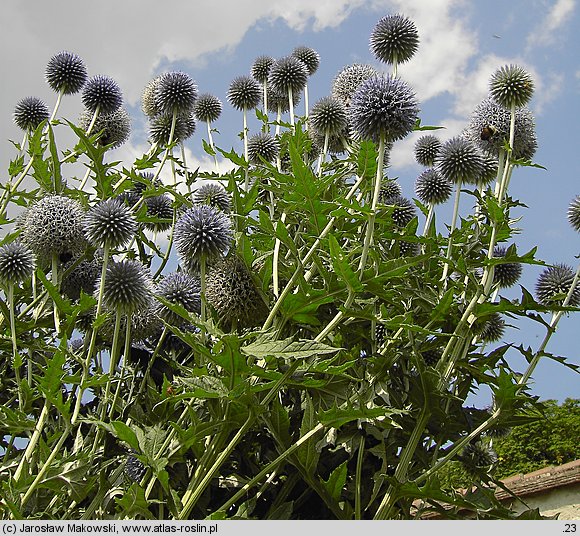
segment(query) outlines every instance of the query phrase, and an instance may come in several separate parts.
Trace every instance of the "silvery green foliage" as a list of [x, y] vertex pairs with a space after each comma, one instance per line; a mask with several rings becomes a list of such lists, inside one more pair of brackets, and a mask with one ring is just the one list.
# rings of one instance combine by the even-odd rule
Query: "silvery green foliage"
[[49, 86], [56, 92], [61, 92], [64, 94], [73, 94], [78, 92], [82, 89], [86, 82], [88, 77], [86, 67], [83, 60], [77, 55], [68, 51], [64, 51], [52, 56], [47, 65], [45, 73], [46, 80]]
[[50, 260], [53, 256], [70, 255], [84, 251], [87, 244], [84, 232], [84, 222], [85, 212], [82, 206], [78, 201], [62, 195], [48, 195], [33, 203], [22, 216], [19, 222], [21, 230], [21, 241], [30, 247], [39, 259]]
[[228, 102], [235, 108], [239, 110], [248, 110], [258, 106], [262, 97], [262, 89], [258, 81], [251, 77], [243, 75], [235, 78], [231, 83], [228, 90], [227, 97]]
[[475, 145], [469, 140], [461, 136], [456, 136], [444, 143], [441, 148], [436, 161], [436, 169], [445, 178], [454, 183], [469, 183], [476, 184], [482, 173], [483, 167], [483, 157]]
[[90, 78], [85, 85], [82, 92], [82, 101], [87, 110], [94, 113], [98, 107], [99, 113], [110, 114], [118, 110], [121, 106], [123, 102], [122, 92], [118, 84], [110, 77], [102, 75], [97, 75]]
[[374, 28], [370, 38], [370, 49], [377, 59], [390, 64], [406, 62], [412, 57], [418, 48], [419, 40], [418, 32], [415, 23], [408, 18], [399, 14], [387, 16], [379, 20]]
[[208, 93], [200, 94], [195, 102], [193, 108], [194, 117], [199, 121], [210, 122], [216, 121], [220, 116], [222, 112], [222, 103], [218, 97]]
[[[118, 148], [128, 140], [131, 132], [131, 117], [124, 108], [120, 108], [116, 111], [108, 114], [99, 114], [94, 124], [92, 131], [94, 133], [102, 132], [97, 142], [103, 146], [110, 146], [110, 149]], [[78, 126], [86, 131], [90, 125], [93, 115], [90, 111], [84, 111], [79, 115]]]
[[271, 67], [275, 61], [271, 56], [265, 55], [259, 55], [254, 61], [251, 68], [251, 73], [252, 77], [262, 84], [267, 82]]
[[348, 107], [355, 92], [364, 81], [379, 76], [379, 71], [371, 65], [365, 64], [354, 63], [343, 68], [336, 76], [332, 84], [332, 88], [331, 93], [333, 97], [343, 102], [344, 105]]
[[0, 247], [0, 283], [4, 285], [16, 285], [28, 278], [32, 275], [35, 267], [35, 260], [33, 252], [25, 245], [18, 241], [14, 241]]
[[580, 232], [580, 195], [575, 197], [570, 204], [568, 210], [567, 214], [568, 220], [573, 229]]
[[533, 77], [522, 67], [514, 64], [501, 67], [492, 75], [490, 83], [490, 95], [498, 104], [509, 110], [513, 107], [519, 108], [527, 105], [532, 97], [534, 90], [534, 86]]
[[85, 231], [88, 241], [94, 245], [116, 248], [125, 245], [134, 235], [137, 229], [137, 224], [129, 208], [118, 199], [111, 198], [100, 202], [90, 209], [86, 215], [84, 222]]
[[341, 101], [332, 97], [323, 97], [314, 104], [309, 116], [309, 120], [313, 128], [322, 134], [338, 134], [344, 131], [348, 125], [346, 108]]
[[[105, 277], [105, 284], [102, 297], [103, 304], [109, 311], [129, 314], [141, 309], [147, 308], [151, 303], [153, 288], [151, 276], [147, 269], [141, 262], [133, 260], [109, 261]], [[96, 284], [97, 292], [100, 286], [100, 277]]]
[[16, 104], [13, 114], [14, 123], [23, 131], [32, 131], [36, 129], [42, 121], [49, 119], [50, 113], [47, 105], [40, 99], [36, 97], [25, 97]]
[[403, 138], [412, 131], [418, 118], [419, 109], [415, 94], [411, 87], [399, 78], [389, 76], [371, 78], [363, 82], [354, 93], [349, 109], [349, 120], [355, 132], [363, 139], [369, 139], [377, 143], [381, 138], [387, 142], [393, 142]]
[[[494, 266], [494, 282], [501, 288], [507, 288], [516, 284], [520, 279], [522, 272], [522, 268], [521, 263], [502, 263]], [[493, 257], [496, 258], [500, 258], [505, 257], [508, 250], [506, 247], [500, 246], [495, 247]]]
[[197, 86], [192, 78], [186, 73], [178, 71], [164, 73], [161, 75], [155, 87], [154, 96], [156, 108], [162, 113], [170, 114], [189, 115], [192, 113], [194, 104], [198, 94]]
[[[182, 306], [188, 312], [199, 314], [201, 307], [201, 300], [200, 296], [201, 288], [199, 279], [187, 273], [181, 271], [170, 273], [159, 282], [156, 287], [155, 294], [176, 305]], [[159, 301], [155, 307], [155, 313], [165, 321], [174, 326], [180, 326], [188, 322]]]
[[274, 90], [287, 95], [290, 89], [294, 93], [298, 93], [303, 90], [307, 82], [308, 74], [308, 70], [305, 64], [300, 60], [293, 56], [286, 56], [274, 62], [271, 68], [268, 82]]
[[210, 183], [208, 184], [204, 184], [193, 193], [192, 200], [194, 204], [201, 205], [208, 205], [216, 208], [227, 214], [231, 211], [232, 200], [230, 195], [220, 183]]
[[[466, 134], [484, 153], [497, 158], [500, 151], [504, 149], [505, 145], [509, 141], [510, 125], [510, 112], [490, 98], [486, 98], [476, 106], [471, 116]], [[515, 131], [513, 149], [513, 158], [528, 160], [532, 159], [537, 149], [537, 141], [535, 123], [532, 112], [524, 106], [515, 110]]]
[[309, 47], [305, 46], [298, 46], [292, 51], [291, 55], [296, 58], [303, 62], [310, 76], [314, 74], [318, 70], [320, 63], [320, 55], [313, 49]]
[[[536, 285], [536, 295], [539, 302], [547, 306], [554, 305], [562, 305], [565, 297], [570, 291], [574, 279], [575, 271], [569, 266], [562, 263], [558, 263], [543, 270], [537, 280]], [[569, 302], [570, 306], [580, 306], [580, 285], [576, 285], [573, 290]]]
[[280, 145], [277, 139], [271, 134], [264, 132], [259, 132], [249, 137], [248, 142], [248, 158], [250, 163], [257, 164], [262, 164], [262, 159], [268, 162], [274, 162], [280, 151]]
[[[165, 144], [169, 143], [171, 133], [173, 118], [173, 114], [161, 113], [150, 119], [149, 124], [149, 138], [152, 143]], [[193, 114], [176, 115], [174, 129], [172, 138], [174, 142], [183, 142], [194, 134], [196, 127], [196, 123]]]
[[231, 219], [217, 208], [205, 205], [195, 205], [186, 211], [177, 222], [174, 230], [175, 242], [178, 253], [188, 270], [196, 271], [202, 259], [212, 262], [225, 255], [231, 246], [233, 236]]
[[425, 204], [441, 204], [446, 202], [452, 194], [453, 186], [451, 182], [440, 174], [435, 168], [429, 168], [421, 173], [418, 177], [415, 184], [415, 192], [418, 198]]
[[415, 158], [418, 163], [426, 167], [431, 167], [433, 166], [441, 148], [442, 144], [440, 139], [433, 135], [429, 134], [430, 135], [423, 135], [415, 142], [414, 149]]

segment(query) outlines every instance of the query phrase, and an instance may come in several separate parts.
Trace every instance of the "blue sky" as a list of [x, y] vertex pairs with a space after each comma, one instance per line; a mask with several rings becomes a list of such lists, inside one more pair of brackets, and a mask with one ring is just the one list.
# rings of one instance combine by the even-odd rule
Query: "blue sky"
[[[103, 0], [91, 3], [60, 0], [23, 2], [10, 0], [3, 3], [4, 16], [0, 22], [0, 62], [4, 73], [0, 96], [0, 113], [3, 127], [0, 139], [0, 177], [6, 181], [5, 170], [14, 153], [7, 139], [20, 140], [21, 135], [10, 119], [15, 103], [24, 96], [41, 96], [51, 107], [56, 99], [44, 81], [44, 69], [50, 56], [62, 50], [74, 51], [85, 59], [90, 75], [105, 74], [117, 80], [123, 90], [127, 108], [134, 118], [131, 142], [110, 154], [111, 160], [123, 160], [125, 166], [147, 149], [145, 119], [140, 110], [140, 94], [150, 78], [166, 70], [185, 70], [196, 80], [200, 92], [212, 92], [224, 102], [224, 112], [215, 125], [217, 146], [242, 150], [237, 134], [241, 129], [241, 115], [227, 104], [226, 93], [232, 78], [248, 73], [254, 59], [262, 53], [281, 58], [298, 45], [309, 45], [321, 55], [320, 69], [309, 79], [310, 104], [329, 94], [333, 78], [342, 67], [355, 62], [370, 63], [385, 71], [368, 50], [368, 38], [379, 17], [400, 12], [417, 22], [421, 45], [414, 59], [400, 67], [399, 74], [414, 87], [421, 102], [421, 122], [447, 127], [437, 134], [444, 140], [462, 131], [474, 106], [486, 96], [489, 78], [496, 68], [511, 62], [525, 66], [533, 74], [537, 89], [531, 106], [536, 118], [539, 147], [535, 160], [548, 170], [517, 169], [509, 193], [530, 207], [519, 211], [521, 234], [515, 242], [522, 253], [538, 245], [538, 256], [551, 263], [563, 262], [575, 267], [580, 249], [580, 236], [567, 224], [566, 211], [571, 200], [580, 193], [580, 167], [576, 158], [580, 138], [575, 124], [580, 116], [580, 23], [577, 0], [489, 0], [482, 2], [451, 0], [295, 0], [291, 2], [276, 0], [195, 2], [176, 0], [161, 4], [152, 0]], [[560, 365], [546, 360], [536, 370], [531, 391], [541, 398], [580, 397], [578, 376]], [[398, 176], [405, 195], [411, 198], [415, 179], [421, 169], [413, 160], [414, 136], [395, 144], [390, 175]], [[547, 349], [579, 365], [578, 335], [580, 315], [563, 318]], [[529, 322], [507, 332], [506, 339], [536, 348], [542, 340], [543, 331]], [[211, 167], [211, 162], [200, 146], [206, 128], [199, 124], [195, 135], [186, 143], [189, 166]], [[65, 99], [60, 116], [75, 120], [81, 108], [79, 95]], [[541, 267], [525, 266], [521, 283], [532, 291]], [[66, 132], [58, 132], [62, 150], [69, 142]], [[483, 405], [489, 398], [483, 393], [474, 400]], [[446, 207], [438, 217], [443, 222], [450, 209]], [[523, 362], [514, 356], [515, 367], [523, 369]], [[468, 211], [468, 199], [461, 209]]]

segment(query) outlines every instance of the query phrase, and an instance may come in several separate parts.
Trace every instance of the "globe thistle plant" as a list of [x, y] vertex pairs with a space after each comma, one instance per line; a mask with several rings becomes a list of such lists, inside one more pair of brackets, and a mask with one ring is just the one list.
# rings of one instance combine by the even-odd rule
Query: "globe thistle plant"
[[261, 55], [255, 59], [252, 65], [251, 70], [251, 75], [259, 82], [263, 84], [267, 83], [271, 68], [275, 61], [271, 56], [265, 55]]
[[415, 142], [414, 149], [415, 158], [418, 163], [426, 167], [433, 167], [442, 145], [442, 142], [435, 135], [423, 135]]
[[108, 248], [117, 248], [126, 244], [134, 235], [137, 229], [137, 224], [129, 208], [118, 199], [111, 198], [100, 202], [90, 209], [85, 218], [84, 222], [85, 232], [88, 239], [91, 243]]
[[575, 197], [575, 199], [570, 203], [567, 214], [568, 220], [570, 224], [575, 231], [580, 232], [580, 195]]
[[147, 210], [146, 215], [151, 218], [155, 218], [157, 220], [152, 222], [148, 221], [143, 223], [145, 228], [155, 232], [162, 232], [171, 228], [173, 215], [173, 204], [171, 199], [167, 194], [163, 194], [156, 196], [148, 197], [145, 199], [145, 203]]
[[161, 110], [156, 99], [157, 89], [162, 76], [157, 76], [146, 85], [142, 93], [141, 100], [141, 108], [143, 112], [150, 120], [161, 113]]
[[332, 97], [324, 97], [314, 104], [310, 116], [310, 124], [319, 138], [322, 138], [322, 150], [319, 157], [318, 166], [318, 173], [321, 174], [322, 170], [322, 163], [326, 157], [330, 143], [330, 137], [338, 138], [339, 143], [342, 145], [341, 141], [348, 128], [348, 124], [346, 108], [341, 101]]
[[[201, 286], [199, 280], [191, 275], [184, 272], [173, 272], [164, 277], [159, 283], [155, 291], [156, 296], [163, 298], [171, 303], [182, 307], [189, 312], [199, 314], [201, 310]], [[187, 322], [186, 320], [163, 304], [160, 301], [155, 307], [155, 312], [161, 319], [174, 326], [180, 326]]]
[[146, 473], [147, 469], [143, 463], [137, 458], [133, 455], [129, 455], [127, 458], [124, 469], [125, 473], [129, 478], [131, 480], [138, 483], [142, 480]]
[[478, 330], [479, 332], [478, 336], [482, 343], [493, 343], [501, 340], [505, 331], [505, 321], [500, 314], [496, 312], [486, 317], [484, 322], [480, 325]]
[[[102, 146], [109, 146], [110, 149], [118, 148], [128, 140], [131, 132], [131, 117], [124, 108], [120, 108], [116, 111], [109, 114], [99, 114], [94, 123], [92, 130], [96, 132], [102, 132], [97, 141]], [[90, 128], [93, 114], [87, 111], [83, 111], [79, 117], [78, 126], [86, 131]]]
[[436, 166], [439, 173], [444, 177], [450, 181], [461, 186], [462, 183], [469, 183], [476, 184], [482, 172], [483, 160], [482, 155], [471, 141], [461, 136], [457, 136], [447, 141], [442, 145], [436, 161]]
[[[507, 288], [515, 285], [520, 278], [522, 273], [522, 268], [521, 263], [514, 262], [516, 263], [508, 263], [496, 264], [494, 267], [494, 273], [493, 282], [498, 285], [499, 288]], [[495, 246], [493, 256], [495, 258], [502, 258], [506, 256], [508, 249], [501, 246]]]
[[402, 194], [402, 190], [400, 184], [394, 179], [390, 179], [386, 178], [381, 183], [379, 197], [379, 202], [385, 204], [390, 204], [392, 199], [399, 198]]
[[42, 100], [36, 97], [25, 97], [16, 104], [13, 115], [14, 123], [22, 130], [26, 132], [34, 131], [43, 121], [49, 119], [50, 115], [48, 107]]
[[209, 123], [215, 122], [220, 116], [222, 112], [222, 103], [218, 97], [208, 93], [200, 94], [193, 106], [193, 113], [195, 118], [199, 121], [203, 121]]
[[416, 207], [412, 201], [402, 196], [398, 196], [388, 200], [387, 203], [394, 207], [391, 213], [391, 218], [396, 227], [403, 228], [417, 215]]
[[241, 111], [251, 109], [256, 107], [259, 105], [261, 98], [261, 89], [258, 81], [251, 77], [246, 75], [235, 78], [231, 83], [227, 95], [228, 102], [236, 109]]
[[203, 185], [194, 192], [193, 191], [192, 200], [195, 205], [206, 205], [211, 206], [220, 210], [225, 214], [229, 214], [231, 210], [231, 205], [232, 203], [230, 195], [220, 183], [210, 183]]
[[351, 101], [354, 94], [360, 85], [367, 80], [379, 76], [379, 72], [373, 66], [366, 64], [360, 64], [356, 63], [344, 67], [336, 76], [332, 84], [331, 95], [342, 102], [346, 107], [350, 106]]
[[[146, 308], [151, 302], [153, 287], [151, 277], [144, 265], [137, 261], [131, 260], [123, 260], [109, 263], [106, 270], [106, 279], [103, 290], [103, 304], [108, 310], [117, 312], [123, 314], [130, 314], [137, 310]], [[97, 281], [97, 287], [100, 287], [100, 281]]]
[[477, 475], [481, 472], [488, 472], [497, 461], [497, 455], [493, 449], [481, 441], [476, 441], [467, 444], [459, 457], [459, 459], [465, 471], [473, 475]]
[[118, 84], [111, 77], [100, 75], [96, 75], [89, 79], [83, 89], [81, 98], [84, 106], [91, 112], [97, 115], [101, 113], [104, 114], [110, 114], [116, 111], [121, 107], [123, 100], [122, 92]]
[[303, 62], [307, 69], [308, 75], [311, 76], [318, 70], [320, 63], [320, 55], [313, 49], [309, 47], [301, 45], [303, 46], [298, 46], [292, 51], [291, 56], [296, 58]]
[[268, 162], [274, 162], [279, 155], [280, 151], [280, 145], [277, 139], [269, 133], [264, 132], [260, 132], [251, 136], [248, 141], [248, 158], [250, 163], [257, 164], [262, 164], [262, 159]]
[[82, 291], [87, 294], [93, 294], [102, 269], [103, 259], [97, 256], [94, 259], [77, 261], [77, 259], [73, 259], [63, 266], [63, 276], [61, 284], [61, 294], [76, 302], [80, 297]]
[[18, 241], [14, 241], [0, 247], [0, 283], [6, 287], [13, 285], [17, 285], [31, 276], [35, 268], [35, 258], [31, 249], [24, 244]]
[[538, 279], [535, 287], [537, 300], [542, 304], [547, 306], [554, 305], [563, 305], [566, 296], [569, 295], [568, 305], [573, 306], [580, 306], [580, 285], [576, 284], [572, 290], [572, 286], [575, 281], [575, 274], [573, 269], [569, 266], [565, 264], [557, 264], [543, 270]]
[[170, 140], [174, 142], [182, 142], [190, 137], [194, 134], [196, 127], [195, 119], [193, 115], [179, 115], [175, 117], [175, 123], [173, 120], [173, 115], [162, 113], [151, 119], [149, 123], [149, 138], [151, 142], [158, 144], [169, 144]]
[[194, 105], [198, 95], [198, 91], [197, 86], [192, 78], [188, 74], [178, 71], [163, 73], [157, 82], [154, 95], [156, 107], [162, 113], [170, 115], [191, 115]]
[[384, 17], [378, 21], [372, 32], [369, 45], [371, 51], [375, 56], [379, 60], [393, 65], [396, 75], [396, 66], [409, 60], [414, 54], [418, 48], [419, 40], [417, 28], [413, 22], [408, 18], [399, 14]]
[[509, 110], [522, 107], [528, 104], [534, 92], [534, 83], [530, 74], [523, 68], [517, 65], [508, 65], [500, 68], [492, 75], [490, 82], [490, 95], [498, 104]]
[[73, 94], [79, 92], [83, 87], [87, 80], [87, 70], [83, 60], [76, 54], [67, 51], [63, 51], [51, 57], [46, 68], [45, 75], [47, 83], [55, 92], [65, 94]]
[[418, 177], [415, 184], [415, 192], [418, 198], [424, 203], [429, 205], [433, 205], [445, 203], [450, 197], [452, 193], [453, 187], [452, 183], [444, 177], [434, 168], [429, 168], [421, 173]]
[[294, 125], [294, 112], [293, 95], [301, 92], [307, 84], [308, 70], [305, 64], [300, 60], [293, 56], [287, 56], [277, 60], [272, 66], [268, 83], [275, 91], [286, 94], [288, 98], [291, 124]]

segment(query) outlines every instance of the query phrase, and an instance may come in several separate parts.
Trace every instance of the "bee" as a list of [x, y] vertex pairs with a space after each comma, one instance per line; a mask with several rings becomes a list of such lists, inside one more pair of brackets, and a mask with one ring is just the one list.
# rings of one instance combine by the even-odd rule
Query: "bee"
[[480, 134], [481, 140], [487, 141], [493, 137], [497, 132], [497, 130], [494, 126], [490, 125], [489, 125], [487, 126], [486, 126], [482, 129]]

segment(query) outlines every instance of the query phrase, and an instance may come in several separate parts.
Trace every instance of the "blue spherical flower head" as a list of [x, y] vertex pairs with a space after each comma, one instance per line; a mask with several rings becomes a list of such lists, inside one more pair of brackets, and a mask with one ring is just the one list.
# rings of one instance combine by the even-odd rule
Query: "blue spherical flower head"
[[575, 198], [570, 204], [567, 212], [568, 220], [573, 229], [580, 232], [580, 195], [575, 197]]
[[433, 168], [429, 168], [421, 173], [418, 177], [415, 184], [415, 191], [418, 197], [423, 203], [430, 204], [442, 204], [448, 200], [452, 193], [453, 187], [451, 182], [440, 174]]
[[424, 135], [417, 140], [414, 146], [415, 157], [418, 163], [427, 167], [432, 167], [442, 145], [441, 141], [435, 135]]
[[218, 119], [222, 112], [222, 103], [219, 98], [211, 94], [206, 93], [199, 96], [194, 105], [193, 112], [195, 117], [198, 121], [213, 122]]
[[232, 223], [228, 216], [216, 208], [205, 205], [196, 205], [187, 210], [176, 223], [174, 234], [177, 250], [187, 269], [196, 272], [203, 258], [210, 263], [223, 256], [231, 246], [233, 236]]
[[262, 84], [267, 82], [268, 78], [271, 68], [275, 61], [271, 56], [266, 55], [262, 55], [256, 58], [251, 68], [251, 73], [252, 77]]
[[529, 102], [533, 94], [534, 88], [533, 78], [525, 69], [517, 65], [508, 65], [500, 68], [493, 74], [490, 83], [490, 94], [495, 101], [502, 106], [510, 110], [511, 106], [518, 108], [524, 106]]
[[203, 185], [192, 194], [192, 200], [195, 205], [207, 205], [215, 207], [225, 213], [230, 213], [232, 201], [230, 195], [220, 183], [210, 183]]
[[320, 57], [318, 53], [313, 49], [309, 47], [305, 46], [297, 46], [293, 51], [291, 55], [296, 58], [303, 62], [307, 69], [309, 76], [313, 75], [318, 69], [320, 62]]
[[87, 81], [87, 70], [83, 60], [77, 55], [67, 51], [63, 51], [53, 56], [48, 62], [45, 73], [47, 84], [56, 92], [67, 94], [73, 94], [79, 92]]
[[84, 223], [86, 236], [91, 243], [101, 246], [115, 247], [119, 247], [127, 243], [135, 234], [137, 230], [137, 225], [129, 207], [116, 197], [101, 201], [90, 209], [85, 218]]
[[[187, 311], [199, 314], [201, 307], [201, 300], [200, 296], [201, 288], [199, 280], [191, 275], [184, 272], [173, 272], [164, 277], [158, 285], [155, 293], [173, 304], [182, 306]], [[175, 326], [181, 326], [187, 321], [160, 302], [155, 307], [155, 311], [158, 316], [167, 322]]]
[[415, 94], [408, 84], [397, 77], [388, 76], [372, 77], [363, 82], [354, 93], [349, 110], [350, 123], [361, 138], [368, 139], [378, 142], [381, 138], [386, 142], [393, 142], [403, 138], [412, 131], [418, 118], [419, 108]]
[[414, 23], [408, 18], [399, 14], [387, 16], [378, 21], [370, 37], [370, 49], [377, 59], [390, 64], [406, 62], [413, 56], [418, 47], [419, 39], [417, 29]]
[[[173, 120], [173, 114], [162, 113], [150, 119], [149, 130], [150, 141], [154, 143], [165, 144], [169, 142]], [[193, 114], [188, 114], [184, 115], [177, 115], [173, 132], [173, 142], [181, 142], [190, 137], [194, 134], [196, 127], [196, 123]]]
[[[123, 314], [130, 314], [138, 310], [143, 309], [151, 304], [153, 288], [151, 277], [144, 265], [137, 261], [131, 260], [122, 260], [124, 261], [112, 262], [107, 266], [104, 289], [102, 298], [104, 307], [109, 310], [119, 312]], [[100, 286], [100, 279], [95, 283], [98, 290]]]
[[34, 97], [26, 97], [18, 102], [14, 110], [13, 116], [14, 122], [22, 131], [32, 131], [36, 129], [42, 121], [49, 119], [50, 116], [48, 107], [41, 99]]
[[[102, 146], [107, 146], [111, 149], [117, 148], [126, 142], [129, 138], [131, 130], [131, 117], [123, 107], [110, 114], [99, 114], [96, 120], [92, 131], [95, 133], [102, 132], [97, 141]], [[83, 111], [79, 117], [78, 126], [86, 131], [91, 123], [93, 114], [87, 111]]]
[[293, 56], [288, 56], [278, 60], [272, 65], [269, 77], [269, 84], [277, 91], [282, 92], [287, 94], [290, 90], [294, 93], [298, 93], [303, 90], [306, 85], [308, 76], [308, 70], [305, 64], [300, 60]]
[[257, 80], [249, 76], [239, 76], [232, 81], [227, 94], [227, 98], [230, 104], [235, 108], [239, 110], [247, 109], [248, 110], [257, 107], [261, 100], [262, 93], [262, 89]]
[[437, 160], [437, 169], [442, 176], [454, 183], [471, 183], [476, 184], [481, 176], [483, 169], [483, 158], [480, 152], [472, 142], [464, 137], [460, 136], [456, 136], [442, 145]]
[[248, 157], [250, 162], [254, 164], [261, 164], [263, 159], [269, 162], [273, 162], [280, 153], [280, 145], [277, 139], [269, 133], [260, 132], [250, 136], [248, 143]]
[[332, 86], [332, 96], [341, 101], [345, 106], [349, 107], [353, 95], [361, 84], [369, 79], [380, 75], [375, 67], [367, 64], [359, 64], [355, 63], [344, 67], [337, 75], [334, 80]]
[[[554, 305], [562, 305], [564, 301], [564, 296], [569, 293], [574, 281], [575, 274], [573, 269], [569, 266], [565, 264], [558, 264], [544, 269], [538, 278], [536, 285], [536, 296], [538, 301], [542, 304], [547, 306]], [[569, 302], [570, 306], [580, 306], [580, 285], [576, 285], [571, 292], [571, 296]]]
[[99, 113], [110, 114], [118, 110], [121, 106], [123, 101], [122, 92], [117, 83], [110, 77], [101, 75], [97, 75], [88, 80], [83, 90], [81, 99], [84, 105], [89, 111], [94, 112], [98, 107]]
[[35, 267], [35, 260], [33, 252], [25, 245], [19, 242], [15, 241], [0, 247], [0, 283], [6, 285], [17, 284], [31, 276]]
[[327, 96], [322, 98], [315, 103], [310, 114], [310, 121], [312, 126], [321, 134], [336, 134], [342, 132], [347, 126], [348, 121], [346, 108], [342, 102], [336, 98]]
[[190, 114], [198, 95], [197, 86], [191, 77], [187, 73], [177, 71], [162, 74], [158, 82], [155, 91], [155, 100], [157, 107], [162, 113], [173, 114]]

